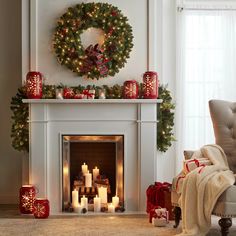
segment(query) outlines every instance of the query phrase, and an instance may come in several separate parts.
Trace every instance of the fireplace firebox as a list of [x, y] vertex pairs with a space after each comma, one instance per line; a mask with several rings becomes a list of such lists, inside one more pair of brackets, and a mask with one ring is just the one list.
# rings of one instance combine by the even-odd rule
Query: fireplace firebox
[[[124, 206], [124, 135], [62, 135], [62, 165], [63, 167], [62, 172], [63, 179], [62, 183], [63, 187], [62, 195], [62, 207], [63, 211], [67, 211], [72, 201], [72, 192], [75, 188], [78, 192], [79, 200], [82, 196], [86, 196], [91, 204], [93, 204], [93, 199], [98, 193], [98, 188], [102, 186], [107, 188], [107, 198], [108, 202], [112, 202], [112, 197], [118, 196], [120, 201], [120, 205]], [[91, 186], [86, 186], [85, 176], [82, 170], [82, 165], [86, 165], [92, 177]], [[99, 175], [95, 177], [93, 174], [93, 169], [99, 169]]]

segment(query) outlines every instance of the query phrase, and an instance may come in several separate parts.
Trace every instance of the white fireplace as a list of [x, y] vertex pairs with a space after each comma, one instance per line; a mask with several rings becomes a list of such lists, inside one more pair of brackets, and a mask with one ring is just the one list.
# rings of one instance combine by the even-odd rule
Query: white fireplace
[[156, 175], [157, 165], [156, 160], [157, 156], [156, 141], [157, 107], [161, 100], [138, 99], [136, 100], [115, 99], [95, 100], [59, 100], [53, 99], [31, 100], [25, 99], [24, 102], [29, 103], [30, 109], [30, 116], [29, 120], [30, 124], [30, 183], [35, 185], [38, 189], [37, 197], [46, 197], [50, 200], [51, 214], [57, 214], [62, 212], [63, 208], [63, 137], [82, 136], [114, 136], [123, 137], [123, 174], [124, 178], [122, 183], [123, 191], [123, 196], [126, 212], [144, 212], [146, 204], [146, 188], [156, 180]]

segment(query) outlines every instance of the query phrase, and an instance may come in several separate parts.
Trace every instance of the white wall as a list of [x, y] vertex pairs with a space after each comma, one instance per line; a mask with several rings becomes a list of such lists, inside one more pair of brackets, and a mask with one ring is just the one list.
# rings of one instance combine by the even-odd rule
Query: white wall
[[10, 136], [11, 126], [11, 116], [10, 105], [11, 97], [15, 95], [18, 87], [21, 85], [21, 2], [18, 0], [1, 0], [0, 15], [0, 27], [1, 31], [0, 44], [0, 54], [1, 52], [0, 61], [0, 104], [0, 204], [17, 203], [18, 201], [18, 193], [21, 182], [21, 167], [22, 155], [11, 148], [11, 140]]
[[[21, 83], [21, 5], [19, 0], [2, 0], [0, 11], [0, 22], [2, 33], [0, 39], [0, 49], [1, 53], [0, 62], [0, 96], [1, 100], [0, 111], [0, 173], [0, 203], [14, 203], [18, 201], [18, 190], [21, 184], [22, 177], [21, 154], [13, 150], [11, 146], [10, 131], [11, 127], [10, 118], [11, 114], [10, 109], [10, 102], [11, 98], [16, 92]], [[154, 0], [154, 4], [156, 8], [156, 14], [152, 13], [157, 27], [156, 33], [152, 39], [155, 44], [150, 46], [155, 49], [152, 53], [157, 63], [150, 62], [150, 69], [154, 69], [158, 71], [161, 83], [168, 83], [170, 91], [175, 91], [175, 1], [171, 0]], [[134, 30], [136, 46], [131, 55], [132, 57], [124, 69], [113, 79], [103, 79], [96, 84], [108, 84], [123, 83], [123, 81], [131, 78], [141, 80], [141, 74], [147, 69], [147, 32], [144, 33], [147, 23], [147, 19], [144, 15], [147, 10], [146, 1], [131, 1], [113, 0], [112, 3], [118, 6], [129, 18]], [[158, 169], [157, 178], [158, 181], [171, 181], [175, 171], [175, 145], [165, 154], [158, 153], [157, 160]], [[57, 83], [61, 82], [60, 78], [70, 78], [65, 83], [71, 84], [86, 83], [79, 78], [75, 78], [73, 74], [68, 71], [63, 69], [60, 65], [55, 63], [53, 54], [49, 63], [56, 67], [58, 71], [56, 74], [49, 72], [44, 73], [53, 80], [47, 83]], [[59, 0], [55, 1], [51, 0], [46, 1], [54, 6], [53, 14], [47, 9], [45, 9], [45, 19], [41, 19], [47, 27], [47, 30], [51, 30], [53, 26], [53, 22], [49, 23], [46, 19], [52, 21], [59, 12], [65, 10], [66, 6], [63, 8], [59, 5], [65, 2], [68, 6], [71, 1]], [[23, 36], [24, 40], [23, 49], [25, 53], [22, 58], [23, 60], [23, 78], [30, 67], [28, 60], [28, 38], [26, 29], [29, 23], [27, 17], [27, 9], [24, 9], [23, 17], [25, 18]], [[50, 48], [50, 43], [49, 38], [44, 39], [41, 36], [40, 43], [44, 45], [41, 53], [47, 53]], [[45, 67], [40, 66], [39, 70], [44, 71]], [[47, 0], [39, 0], [41, 5]], [[27, 0], [23, 0], [23, 3], [27, 6]], [[132, 67], [135, 62], [135, 69]], [[150, 25], [154, 24], [151, 20]], [[73, 0], [77, 3], [79, 1]]]

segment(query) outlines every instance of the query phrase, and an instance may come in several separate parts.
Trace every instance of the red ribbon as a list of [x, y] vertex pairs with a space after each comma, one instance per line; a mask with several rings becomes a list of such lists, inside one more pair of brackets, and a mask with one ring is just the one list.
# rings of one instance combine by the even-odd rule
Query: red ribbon
[[83, 93], [86, 97], [87, 95], [87, 98], [92, 98], [94, 94], [95, 96], [95, 93], [90, 93], [89, 90], [83, 90], [82, 95]]
[[185, 163], [185, 166], [188, 172], [190, 172], [188, 165], [190, 163], [194, 162], [198, 168], [199, 166], [199, 161], [196, 159], [191, 159], [193, 160], [189, 160], [189, 161]]

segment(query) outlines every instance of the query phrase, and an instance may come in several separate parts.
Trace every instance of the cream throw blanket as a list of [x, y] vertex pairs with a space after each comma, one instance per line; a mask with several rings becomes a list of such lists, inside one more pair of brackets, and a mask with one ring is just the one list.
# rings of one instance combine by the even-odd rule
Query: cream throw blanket
[[205, 145], [200, 150], [195, 153], [194, 158], [197, 156], [207, 158], [211, 161], [213, 165], [205, 166], [199, 174], [199, 168], [197, 168], [188, 174], [183, 181], [183, 185], [179, 202], [182, 212], [182, 233], [177, 235], [185, 236], [189, 236], [198, 235], [198, 236], [205, 235], [209, 231], [211, 224], [211, 215], [216, 202], [220, 195], [229, 187], [234, 184], [235, 178], [232, 171], [230, 171], [228, 165], [226, 157], [224, 152], [220, 146], [216, 145]]

